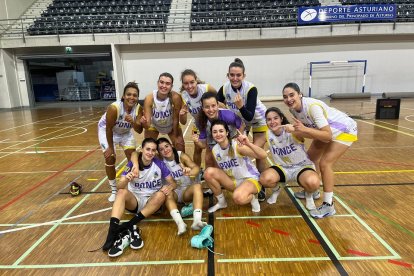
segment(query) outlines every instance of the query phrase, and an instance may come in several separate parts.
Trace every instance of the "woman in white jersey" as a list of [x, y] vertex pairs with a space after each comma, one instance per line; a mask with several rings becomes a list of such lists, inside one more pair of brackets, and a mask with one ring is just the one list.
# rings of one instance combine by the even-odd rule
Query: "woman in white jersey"
[[250, 158], [263, 159], [267, 157], [265, 150], [251, 143], [247, 137], [240, 133], [236, 140], [230, 138], [229, 128], [225, 122], [221, 120], [216, 120], [211, 123], [211, 131], [213, 138], [217, 144], [213, 147], [212, 152], [219, 168], [211, 167], [207, 168], [205, 172], [204, 177], [209, 187], [213, 192], [217, 199], [218, 203], [207, 210], [211, 213], [228, 206], [222, 191], [222, 188], [233, 192], [233, 199], [236, 204], [241, 205], [251, 203], [253, 212], [260, 212], [260, 205], [256, 194], [261, 190], [261, 186], [258, 180], [260, 175]]
[[143, 125], [145, 129], [144, 134], [145, 138], [150, 137], [157, 139], [159, 134], [167, 134], [177, 149], [181, 151], [185, 151], [185, 145], [182, 131], [179, 125], [179, 115], [182, 104], [181, 96], [177, 92], [172, 91], [173, 81], [174, 80], [171, 74], [165, 72], [160, 75], [157, 84], [157, 90], [151, 91], [153, 92], [146, 96], [144, 103], [144, 121]]
[[311, 210], [316, 208], [312, 196], [314, 192], [318, 190], [320, 183], [320, 176], [316, 173], [314, 163], [309, 159], [304, 146], [304, 138], [291, 133], [294, 129], [285, 116], [277, 107], [270, 107], [266, 112], [266, 120], [268, 128], [266, 135], [267, 140], [274, 164], [274, 165], [262, 172], [259, 181], [265, 188], [272, 188], [272, 194], [267, 201], [270, 205], [276, 203], [280, 190], [279, 182], [286, 183], [291, 181], [296, 182], [304, 188], [306, 197], [306, 209]]
[[163, 158], [164, 162], [169, 169], [177, 185], [177, 187], [171, 195], [167, 199], [166, 205], [178, 227], [178, 233], [179, 235], [185, 232], [186, 227], [178, 211], [176, 203], [188, 203], [192, 202], [193, 209], [193, 223], [191, 227], [194, 230], [200, 230], [208, 224], [201, 221], [202, 215], [203, 194], [201, 185], [197, 177], [199, 172], [199, 168], [191, 159], [188, 155], [175, 149], [167, 138], [162, 137], [157, 140], [158, 146], [158, 151]]
[[[315, 210], [311, 210], [310, 213], [314, 218], [321, 218], [335, 214], [335, 210], [333, 202], [334, 175], [333, 166], [338, 159], [349, 149], [353, 142], [357, 141], [357, 126], [356, 122], [344, 113], [336, 109], [331, 107], [319, 100], [302, 96], [299, 86], [295, 83], [287, 83], [283, 89], [283, 96], [284, 102], [289, 108], [294, 117], [294, 133], [313, 140], [307, 152], [309, 156], [321, 173], [324, 193], [323, 198], [323, 204]], [[303, 192], [299, 192], [294, 195], [299, 198], [303, 198]]]
[[[105, 113], [98, 122], [98, 139], [104, 155], [106, 172], [111, 189], [111, 196], [107, 199], [111, 202], [114, 202], [117, 193], [115, 176], [116, 176], [115, 168], [116, 156], [115, 145], [118, 144], [122, 147], [128, 160], [131, 160], [131, 154], [135, 152], [136, 144], [133, 134], [131, 130], [133, 127], [136, 131], [140, 131], [140, 115], [139, 117], [140, 107], [138, 103], [139, 89], [135, 82], [130, 82], [125, 86], [121, 100], [115, 102], [109, 105]], [[138, 172], [136, 168], [134, 168], [134, 172]]]
[[[128, 245], [133, 249], [138, 249], [143, 246], [143, 242], [136, 224], [145, 218], [155, 213], [164, 204], [167, 197], [171, 194], [177, 186], [164, 162], [156, 158], [157, 150], [157, 142], [152, 138], [145, 138], [142, 143], [141, 153], [139, 154], [137, 159], [133, 158], [127, 165], [118, 184], [119, 191], [113, 206], [107, 238], [102, 250], [107, 250], [110, 257], [120, 256]], [[131, 220], [120, 225], [120, 220], [125, 210], [127, 210], [135, 214]], [[131, 171], [133, 166], [139, 167], [140, 172], [137, 178]]]
[[[217, 96], [218, 101], [226, 104], [230, 110], [234, 112], [242, 118], [246, 126], [247, 134], [251, 129], [253, 136], [253, 143], [259, 147], [263, 147], [266, 141], [265, 133], [267, 129], [265, 115], [266, 107], [260, 100], [258, 97], [258, 90], [254, 84], [245, 80], [245, 67], [242, 61], [237, 57], [229, 66], [228, 72], [227, 74], [228, 80], [219, 90]], [[267, 167], [266, 159], [262, 160], [258, 160], [255, 162], [260, 173]], [[265, 195], [264, 190], [259, 195], [259, 200], [263, 202]]]
[[[199, 129], [198, 124], [199, 116], [202, 111], [201, 96], [206, 92], [217, 93], [214, 87], [213, 88], [210, 84], [206, 84], [199, 80], [195, 72], [190, 69], [185, 69], [181, 74], [181, 79], [182, 83], [181, 94], [183, 102], [183, 107], [180, 111], [180, 121], [184, 126], [187, 122], [187, 113], [189, 112], [193, 118], [195, 127], [193, 129], [193, 134], [198, 133]], [[197, 166], [201, 167], [201, 162], [202, 148], [199, 147], [197, 143], [194, 143], [194, 147], [193, 160]], [[214, 163], [210, 164], [206, 164], [206, 167], [213, 166]]]

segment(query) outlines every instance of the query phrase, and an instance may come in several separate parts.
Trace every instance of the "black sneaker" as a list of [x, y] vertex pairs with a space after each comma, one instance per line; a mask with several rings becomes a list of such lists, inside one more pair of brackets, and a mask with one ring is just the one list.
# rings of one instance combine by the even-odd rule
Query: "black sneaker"
[[110, 249], [109, 248], [108, 255], [110, 257], [116, 257], [122, 255], [124, 250], [130, 243], [130, 232], [127, 230], [119, 234], [118, 238]]
[[144, 245], [144, 243], [141, 237], [141, 229], [137, 228], [136, 224], [135, 226], [134, 224], [133, 229], [130, 230], [130, 245], [129, 243], [130, 248], [135, 249], [135, 250], [138, 249], [142, 248]]
[[259, 202], [263, 202], [266, 198], [266, 192], [264, 187], [263, 186], [258, 194], [258, 200]]

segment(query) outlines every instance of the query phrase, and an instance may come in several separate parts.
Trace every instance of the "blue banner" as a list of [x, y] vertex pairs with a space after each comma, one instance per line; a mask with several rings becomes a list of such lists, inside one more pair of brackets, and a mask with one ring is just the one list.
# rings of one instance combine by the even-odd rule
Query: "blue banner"
[[363, 21], [370, 20], [368, 21], [395, 20], [396, 16], [396, 10], [397, 8], [395, 4], [373, 4], [369, 5], [354, 5], [332, 6], [299, 7], [298, 12], [298, 24], [320, 23], [329, 22]]

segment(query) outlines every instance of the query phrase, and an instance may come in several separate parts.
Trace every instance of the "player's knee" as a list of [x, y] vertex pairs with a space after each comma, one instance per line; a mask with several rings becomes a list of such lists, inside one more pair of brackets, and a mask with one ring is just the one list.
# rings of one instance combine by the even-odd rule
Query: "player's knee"
[[207, 181], [212, 180], [214, 177], [214, 168], [210, 167], [208, 167], [204, 172], [204, 179]]
[[259, 181], [263, 186], [267, 187], [271, 186], [272, 183], [276, 183], [276, 179], [272, 179], [271, 175], [267, 173], [262, 173], [260, 176]]
[[233, 200], [235, 204], [240, 205], [246, 204], [245, 203], [245, 199], [246, 199], [245, 195], [241, 192], [236, 190], [233, 193]]

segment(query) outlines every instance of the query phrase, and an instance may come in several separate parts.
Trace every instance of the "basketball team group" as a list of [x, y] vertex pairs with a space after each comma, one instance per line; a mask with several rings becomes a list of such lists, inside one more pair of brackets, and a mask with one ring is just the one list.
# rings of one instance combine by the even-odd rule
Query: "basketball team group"
[[[214, 195], [215, 204], [207, 210], [211, 213], [227, 207], [225, 192], [230, 191], [235, 205], [251, 205], [252, 213], [260, 212], [260, 202], [266, 200], [270, 204], [276, 204], [283, 183], [296, 182], [304, 189], [294, 193], [295, 197], [305, 200], [305, 205], [312, 217], [322, 218], [334, 215], [335, 211], [333, 199], [334, 179], [333, 165], [357, 139], [357, 123], [347, 115], [319, 100], [303, 96], [297, 83], [287, 83], [282, 90], [283, 101], [291, 113], [288, 117], [277, 107], [266, 108], [259, 98], [258, 91], [254, 84], [245, 79], [245, 66], [238, 57], [228, 66], [227, 81], [218, 91], [210, 85], [201, 81], [193, 70], [187, 69], [182, 72], [180, 93], [172, 90], [174, 79], [170, 73], [163, 73], [159, 76], [156, 89], [146, 96], [142, 105], [138, 102], [140, 90], [135, 82], [128, 83], [124, 88], [122, 98], [108, 106], [107, 111], [98, 122], [98, 136], [105, 160], [105, 168], [111, 190], [109, 201], [113, 203], [108, 233], [103, 248], [111, 258], [120, 256], [128, 246], [133, 249], [142, 248], [144, 244], [137, 224], [158, 211], [163, 205], [167, 208], [178, 228], [178, 235], [184, 234], [188, 228], [182, 217], [193, 215], [192, 230], [201, 230], [200, 235], [209, 235], [213, 228], [202, 220], [203, 192], [201, 182], [202, 178], [209, 188], [206, 192]], [[193, 125], [192, 136], [194, 151], [192, 157], [185, 153], [185, 143], [181, 126], [188, 123]], [[118, 181], [116, 181], [116, 144], [123, 148], [128, 162]], [[133, 131], [145, 134], [138, 151]], [[126, 210], [134, 214], [132, 219], [123, 223], [119, 221]], [[320, 197], [319, 186], [323, 187], [323, 203], [316, 207], [314, 201]], [[304, 139], [313, 141], [305, 150]], [[203, 149], [205, 169], [201, 169]], [[185, 205], [179, 212], [177, 204]], [[267, 142], [270, 154], [264, 149]]]

